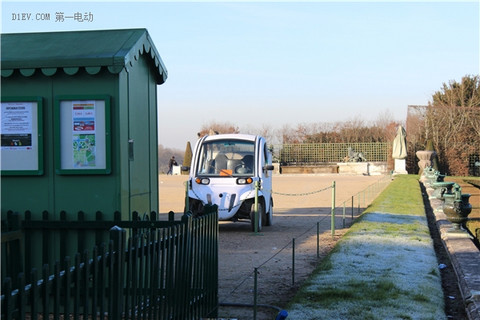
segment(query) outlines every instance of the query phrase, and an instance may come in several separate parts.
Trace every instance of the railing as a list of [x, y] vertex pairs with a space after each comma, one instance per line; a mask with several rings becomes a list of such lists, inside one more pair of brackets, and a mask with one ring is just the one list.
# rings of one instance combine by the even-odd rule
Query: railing
[[[127, 240], [126, 230], [116, 225], [110, 229], [108, 245], [94, 246], [91, 255], [86, 251], [76, 254], [73, 263], [68, 256], [61, 262], [55, 262], [53, 275], [48, 264], [44, 266], [40, 276], [36, 267], [28, 274], [31, 281], [27, 282], [25, 273], [19, 272], [14, 283], [11, 277], [5, 277], [2, 282], [1, 311], [1, 319], [73, 318], [112, 319], [190, 319], [216, 315], [218, 304], [218, 229], [217, 206], [211, 206], [203, 216], [194, 219], [188, 214], [184, 215], [181, 221], [124, 221], [118, 224], [128, 227], [129, 222], [137, 229]], [[4, 238], [2, 233], [2, 242], [8, 242]], [[155, 226], [157, 222], [163, 226]]]

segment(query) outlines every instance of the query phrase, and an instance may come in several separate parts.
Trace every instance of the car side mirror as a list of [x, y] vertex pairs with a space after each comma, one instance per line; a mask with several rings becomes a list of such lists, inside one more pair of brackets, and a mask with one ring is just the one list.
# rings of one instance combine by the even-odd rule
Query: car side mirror
[[272, 165], [267, 165], [263, 168], [266, 170], [270, 170], [268, 171], [274, 170], [274, 166]]
[[190, 169], [190, 167], [188, 166], [182, 166], [181, 169], [181, 171], [189, 171]]

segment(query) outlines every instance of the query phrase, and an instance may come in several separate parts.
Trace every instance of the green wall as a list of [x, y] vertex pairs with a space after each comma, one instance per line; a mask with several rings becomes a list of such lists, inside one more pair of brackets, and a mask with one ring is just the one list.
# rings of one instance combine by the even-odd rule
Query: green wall
[[[128, 72], [124, 70], [119, 74], [113, 74], [105, 69], [94, 75], [90, 75], [82, 67], [75, 75], [66, 75], [61, 68], [53, 76], [46, 76], [38, 69], [31, 77], [25, 77], [17, 71], [9, 77], [2, 78], [2, 97], [25, 97], [38, 96], [43, 98], [44, 174], [39, 176], [2, 176], [1, 194], [2, 198], [2, 219], [7, 210], [22, 212], [30, 210], [36, 218], [40, 218], [43, 210], [50, 212], [53, 219], [58, 219], [60, 211], [65, 211], [70, 215], [84, 210], [88, 219], [93, 219], [97, 210], [111, 215], [115, 211], [121, 211], [123, 219], [130, 219], [131, 211], [146, 212], [158, 210], [157, 143], [156, 84], [145, 61], [141, 59]], [[56, 174], [55, 169], [55, 151], [54, 134], [54, 97], [66, 95], [107, 95], [111, 97], [111, 173], [80, 175]], [[128, 148], [128, 139], [134, 139], [134, 160], [129, 159]]]

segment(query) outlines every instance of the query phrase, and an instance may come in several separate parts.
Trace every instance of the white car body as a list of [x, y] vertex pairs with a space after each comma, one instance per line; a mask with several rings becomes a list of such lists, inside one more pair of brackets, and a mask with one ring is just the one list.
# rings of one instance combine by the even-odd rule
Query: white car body
[[235, 221], [250, 218], [253, 230], [254, 226], [253, 215], [256, 190], [255, 186], [258, 182], [258, 212], [259, 219], [257, 229], [261, 229], [261, 225], [271, 225], [273, 221], [272, 174], [271, 154], [264, 138], [256, 135], [236, 134], [218, 134], [220, 135], [205, 136], [198, 140], [194, 148], [188, 184], [188, 209], [194, 215], [200, 214], [205, 204], [218, 204], [218, 218], [223, 221], [228, 220]]

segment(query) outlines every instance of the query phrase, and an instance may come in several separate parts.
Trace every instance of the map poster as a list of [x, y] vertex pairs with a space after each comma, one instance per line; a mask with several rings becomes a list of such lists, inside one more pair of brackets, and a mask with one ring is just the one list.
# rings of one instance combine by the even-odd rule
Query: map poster
[[58, 174], [110, 174], [109, 159], [109, 140], [107, 140], [110, 121], [109, 116], [109, 96], [98, 96], [81, 100], [82, 96], [77, 97], [67, 96], [57, 96], [55, 99], [55, 124], [58, 129], [58, 134], [55, 135], [55, 143], [59, 145], [56, 155], [58, 161], [55, 166]]
[[96, 168], [96, 137], [95, 126], [96, 120], [95, 101], [73, 101], [72, 106], [72, 136], [73, 158], [73, 168]]
[[32, 148], [32, 124], [33, 118], [32, 114], [33, 104], [32, 102], [1, 102], [1, 149], [24, 150], [28, 150]]
[[96, 152], [95, 151], [95, 134], [73, 134], [73, 154], [74, 168], [94, 167], [96, 166], [95, 157]]

